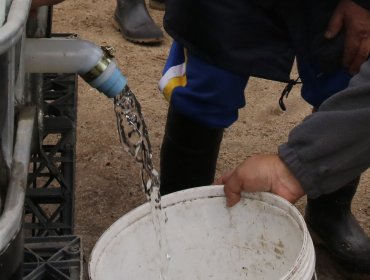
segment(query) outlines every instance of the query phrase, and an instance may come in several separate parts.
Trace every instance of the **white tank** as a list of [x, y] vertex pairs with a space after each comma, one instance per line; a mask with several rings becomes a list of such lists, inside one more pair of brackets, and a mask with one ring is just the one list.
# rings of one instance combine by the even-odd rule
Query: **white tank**
[[[269, 193], [243, 194], [242, 200], [235, 207], [227, 208], [222, 186], [207, 186], [175, 193], [162, 197], [162, 206], [168, 219], [165, 228], [171, 255], [166, 280], [224, 280], [228, 279], [233, 280], [264, 280], [281, 279], [308, 280], [315, 279], [315, 254], [313, 244], [301, 214], [294, 206], [282, 199]], [[92, 252], [89, 264], [89, 275], [92, 280], [132, 280], [137, 279], [160, 280], [160, 271], [156, 260], [158, 249], [150, 213], [150, 205], [146, 203], [120, 218], [100, 237]]]

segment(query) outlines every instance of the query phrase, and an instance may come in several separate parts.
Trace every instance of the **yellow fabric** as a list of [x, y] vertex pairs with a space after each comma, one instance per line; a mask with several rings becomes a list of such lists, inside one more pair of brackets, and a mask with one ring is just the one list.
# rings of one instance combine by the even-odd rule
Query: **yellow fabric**
[[179, 77], [175, 77], [169, 80], [163, 91], [163, 94], [166, 100], [169, 102], [171, 98], [172, 93], [174, 89], [175, 88], [179, 86], [186, 86], [187, 81], [186, 76], [186, 75]]
[[[171, 78], [164, 88], [162, 93], [167, 101], [170, 102], [171, 97], [174, 89], [179, 86], [185, 87], [187, 83], [186, 72], [186, 70], [184, 75], [179, 77], [175, 77]], [[184, 62], [186, 68], [187, 58], [187, 49], [184, 49]]]

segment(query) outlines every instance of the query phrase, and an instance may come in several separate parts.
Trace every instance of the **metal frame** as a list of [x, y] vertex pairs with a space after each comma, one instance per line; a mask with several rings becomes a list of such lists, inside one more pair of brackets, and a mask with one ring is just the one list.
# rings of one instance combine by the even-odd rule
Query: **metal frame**
[[82, 263], [83, 255], [80, 249], [82, 247], [80, 238], [75, 236], [55, 236], [53, 237], [34, 237], [25, 239], [25, 250], [24, 273], [23, 280], [41, 280], [45, 279], [66, 280], [75, 280], [82, 279], [83, 272], [80, 264]]
[[59, 74], [44, 74], [43, 83], [43, 126], [40, 130], [40, 147], [31, 157], [31, 169], [28, 179], [28, 188], [26, 192], [25, 213], [25, 222], [24, 227], [26, 235], [37, 236], [66, 235], [73, 234], [74, 222], [74, 194], [76, 147], [77, 76], [74, 74], [57, 75]]
[[[27, 87], [39, 109], [38, 116], [38, 144], [31, 156], [25, 203], [24, 234], [30, 238], [25, 238], [23, 280], [39, 280], [43, 279], [78, 280], [82, 279], [83, 275], [82, 246], [80, 238], [72, 235], [74, 230], [74, 200], [76, 145], [77, 91], [77, 74], [32, 74], [27, 77]], [[51, 34], [52, 18], [52, 7], [41, 10], [43, 22], [29, 22], [29, 28], [31, 37], [68, 37], [72, 34]]]

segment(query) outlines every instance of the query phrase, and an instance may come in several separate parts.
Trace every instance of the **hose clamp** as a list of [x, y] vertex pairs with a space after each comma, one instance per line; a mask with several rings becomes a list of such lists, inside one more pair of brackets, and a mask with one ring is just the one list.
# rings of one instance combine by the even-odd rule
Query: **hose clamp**
[[110, 46], [102, 46], [101, 48], [103, 52], [103, 55], [95, 66], [87, 72], [81, 76], [88, 84], [100, 76], [108, 67], [114, 57], [113, 52], [114, 54], [114, 48]]

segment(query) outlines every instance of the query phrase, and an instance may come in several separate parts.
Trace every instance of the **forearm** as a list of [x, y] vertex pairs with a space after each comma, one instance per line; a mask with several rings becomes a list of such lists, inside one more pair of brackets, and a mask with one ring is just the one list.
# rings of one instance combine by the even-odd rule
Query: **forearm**
[[358, 176], [370, 166], [370, 64], [368, 60], [361, 69], [360, 73], [352, 79], [349, 87], [333, 96], [322, 104], [318, 111], [305, 119], [301, 124], [291, 131], [287, 142], [279, 147], [279, 156], [294, 174], [309, 197], [314, 198], [326, 193], [334, 191]]

